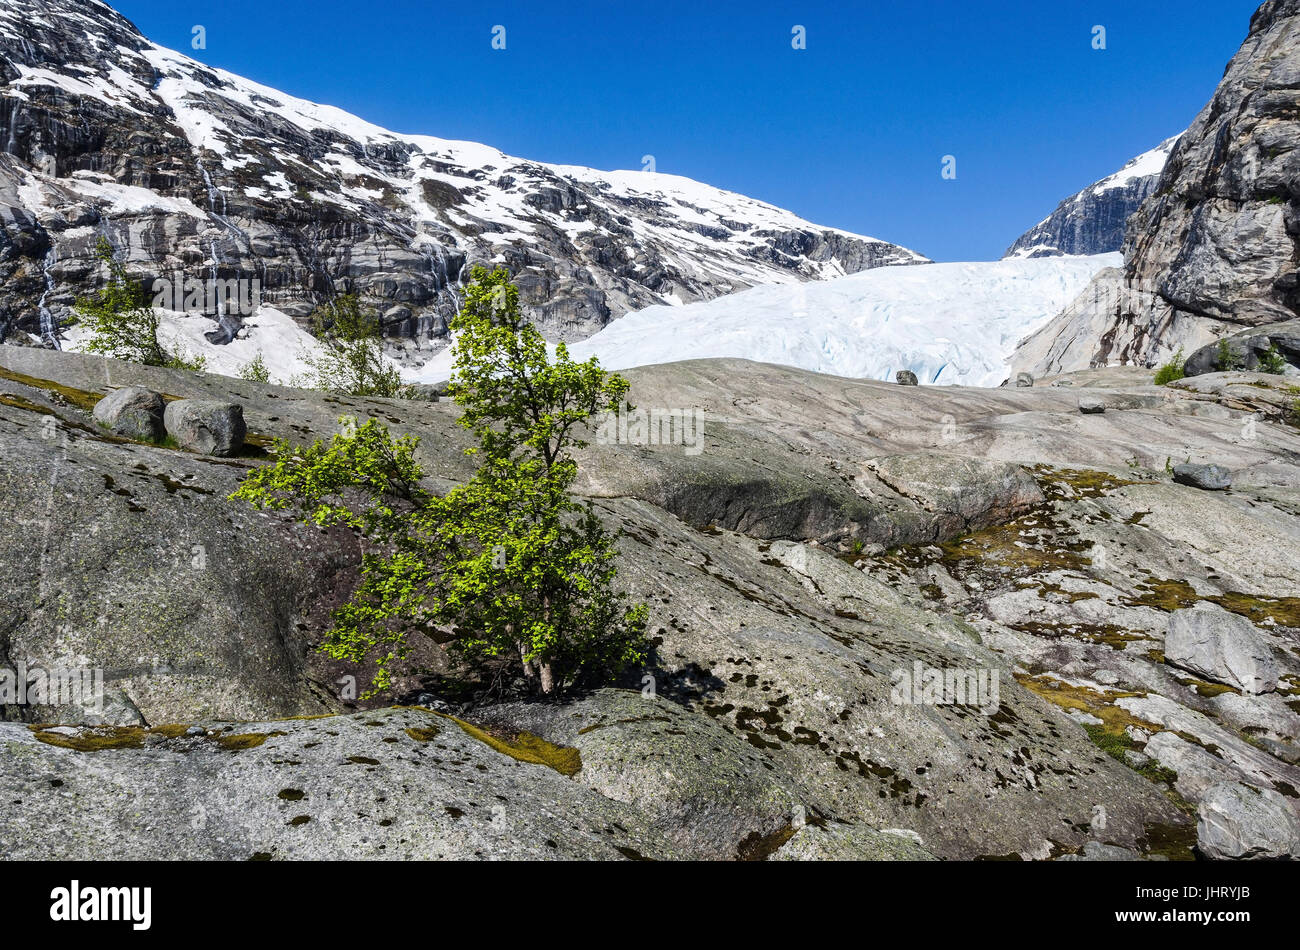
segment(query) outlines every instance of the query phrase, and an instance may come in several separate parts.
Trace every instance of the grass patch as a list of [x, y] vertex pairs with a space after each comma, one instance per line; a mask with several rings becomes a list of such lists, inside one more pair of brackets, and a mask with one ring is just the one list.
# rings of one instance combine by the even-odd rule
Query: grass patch
[[1097, 690], [1088, 687], [1072, 685], [1051, 677], [1014, 674], [1018, 683], [1035, 694], [1064, 709], [1087, 713], [1103, 721], [1100, 725], [1094, 724], [1092, 728], [1099, 729], [1113, 736], [1127, 736], [1126, 729], [1131, 726], [1150, 732], [1161, 731], [1159, 725], [1138, 718], [1114, 704], [1119, 699], [1146, 696], [1144, 692]]
[[498, 736], [453, 716], [445, 716], [460, 726], [467, 734], [497, 751], [518, 761], [546, 766], [566, 776], [573, 776], [581, 771], [582, 765], [579, 751], [575, 748], [558, 746], [528, 732], [520, 732], [509, 738]]
[[89, 412], [105, 396], [103, 394], [61, 385], [50, 380], [18, 373], [0, 366], [0, 379], [6, 380], [59, 395], [68, 403]]

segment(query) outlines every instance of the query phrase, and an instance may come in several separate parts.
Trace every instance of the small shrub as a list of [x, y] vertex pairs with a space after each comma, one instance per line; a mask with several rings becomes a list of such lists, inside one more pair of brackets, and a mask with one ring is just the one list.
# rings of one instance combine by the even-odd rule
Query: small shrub
[[1270, 344], [1269, 349], [1262, 354], [1258, 360], [1257, 371], [1268, 374], [1277, 375], [1282, 375], [1289, 364], [1275, 344]]
[[1224, 372], [1241, 370], [1244, 366], [1244, 359], [1231, 345], [1227, 339], [1219, 340], [1216, 355], [1216, 360], [1215, 364], [1218, 371]]
[[262, 353], [259, 351], [255, 357], [247, 363], [240, 366], [237, 371], [239, 377], [245, 380], [263, 383], [270, 383], [269, 371], [264, 361]]
[[304, 354], [309, 371], [301, 382], [308, 387], [339, 395], [410, 398], [411, 390], [402, 380], [397, 369], [387, 363], [383, 354], [383, 338], [379, 319], [375, 314], [363, 310], [355, 294], [343, 294], [320, 306], [312, 316], [313, 329], [323, 346], [318, 352]]
[[1179, 348], [1170, 361], [1159, 367], [1155, 376], [1154, 384], [1162, 386], [1185, 377], [1185, 360], [1183, 348]]

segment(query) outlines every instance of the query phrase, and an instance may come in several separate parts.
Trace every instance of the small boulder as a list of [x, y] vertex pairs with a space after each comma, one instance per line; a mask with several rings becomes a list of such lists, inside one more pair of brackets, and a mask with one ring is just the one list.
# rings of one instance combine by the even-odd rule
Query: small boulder
[[1098, 397], [1092, 396], [1081, 397], [1078, 403], [1079, 411], [1084, 414], [1100, 414], [1106, 412], [1106, 403]]
[[164, 398], [158, 393], [136, 385], [119, 389], [97, 402], [92, 412], [93, 418], [117, 435], [141, 441], [159, 441], [164, 435]]
[[1300, 821], [1283, 796], [1274, 790], [1258, 788], [1240, 783], [1220, 783], [1207, 790], [1198, 807], [1197, 844], [1202, 854], [1211, 859], [1274, 859], [1300, 858]]
[[901, 370], [896, 373], [896, 382], [900, 385], [911, 386], [915, 386], [919, 385], [918, 379], [915, 373], [909, 370]]
[[1163, 651], [1168, 663], [1253, 694], [1271, 692], [1277, 685], [1278, 669], [1269, 646], [1253, 623], [1212, 603], [1202, 602], [1192, 608], [1172, 611]]
[[1232, 475], [1228, 469], [1217, 465], [1180, 464], [1173, 467], [1173, 479], [1177, 483], [1205, 490], [1225, 490], [1231, 487]]
[[410, 386], [410, 398], [417, 401], [422, 401], [435, 402], [439, 401], [440, 395], [438, 388], [432, 384], [417, 383]]
[[1015, 386], [1018, 388], [1032, 388], [1034, 385], [1034, 377], [1029, 372], [1019, 372], [1015, 378]]
[[173, 437], [181, 448], [198, 453], [223, 457], [235, 455], [242, 448], [247, 431], [241, 406], [235, 403], [200, 400], [178, 400], [167, 404], [164, 416], [166, 432]]

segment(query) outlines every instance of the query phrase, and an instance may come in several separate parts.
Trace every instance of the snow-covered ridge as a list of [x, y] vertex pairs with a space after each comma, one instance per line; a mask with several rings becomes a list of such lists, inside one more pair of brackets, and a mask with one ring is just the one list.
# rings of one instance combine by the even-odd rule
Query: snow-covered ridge
[[1155, 148], [1132, 159], [1116, 173], [1095, 183], [1087, 191], [1094, 194], [1099, 194], [1117, 188], [1124, 187], [1139, 179], [1157, 177], [1162, 173], [1174, 148], [1181, 137], [1181, 133], [1168, 139]]
[[1051, 214], [1019, 238], [1006, 253], [1005, 258], [1026, 258], [1068, 254], [1081, 255], [1118, 251], [1122, 248], [1127, 220], [1156, 188], [1163, 170], [1182, 134], [1168, 139], [1155, 148], [1129, 161], [1118, 171], [1100, 180], [1061, 202]]
[[[529, 314], [554, 338], [581, 339], [627, 312], [653, 304], [698, 301], [759, 284], [836, 277], [873, 267], [926, 261], [921, 255], [884, 241], [812, 223], [769, 203], [672, 174], [648, 171], [610, 171], [520, 159], [479, 143], [392, 132], [341, 109], [297, 98], [152, 43], [106, 6], [69, 0], [8, 0], [0, 14], [0, 147], [23, 161], [45, 195], [37, 207], [21, 207], [58, 247], [56, 276], [85, 272], [86, 248], [63, 245], [57, 230], [73, 200], [94, 205], [98, 227], [143, 270], [169, 270], [180, 257], [196, 272], [215, 269], [224, 277], [257, 275], [281, 311], [300, 319], [332, 288], [356, 289], [384, 314], [389, 333], [415, 342], [411, 363], [442, 346], [469, 263], [504, 263], [515, 273]], [[85, 167], [111, 171], [120, 186], [153, 188], [159, 197], [108, 195], [114, 183], [98, 180], [93, 189], [72, 173]], [[207, 223], [179, 222], [160, 229], [158, 215], [180, 215], [176, 199], [199, 209]], [[59, 286], [52, 297], [57, 309], [82, 289]]]

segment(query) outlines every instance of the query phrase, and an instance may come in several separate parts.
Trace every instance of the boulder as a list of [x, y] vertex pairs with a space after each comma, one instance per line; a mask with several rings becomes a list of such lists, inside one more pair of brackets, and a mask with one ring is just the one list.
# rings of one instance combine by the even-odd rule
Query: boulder
[[1081, 397], [1078, 403], [1079, 411], [1084, 414], [1100, 414], [1106, 412], [1106, 405], [1104, 401], [1097, 397], [1091, 396]]
[[900, 385], [915, 386], [919, 385], [918, 379], [915, 373], [909, 370], [901, 370], [896, 373], [896, 382]]
[[1198, 806], [1197, 841], [1199, 850], [1210, 859], [1275, 859], [1300, 858], [1300, 821], [1285, 798], [1279, 792], [1238, 783], [1220, 783], [1208, 789]]
[[139, 386], [129, 386], [118, 389], [98, 402], [92, 412], [93, 418], [117, 435], [141, 441], [160, 441], [164, 433], [164, 399], [159, 393]]
[[1173, 611], [1170, 615], [1164, 651], [1167, 662], [1253, 694], [1270, 692], [1277, 687], [1278, 669], [1268, 645], [1256, 627], [1247, 619], [1208, 602], [1201, 602], [1192, 608]]
[[225, 457], [237, 454], [242, 447], [247, 432], [242, 408], [238, 403], [189, 399], [174, 401], [167, 405], [164, 416], [166, 432], [173, 437], [181, 448], [202, 454]]
[[1019, 372], [1015, 378], [1015, 386], [1018, 388], [1032, 388], [1034, 385], [1034, 379], [1033, 375], [1027, 372]]
[[1226, 490], [1232, 486], [1232, 476], [1231, 471], [1219, 465], [1185, 464], [1173, 465], [1173, 479], [1177, 483], [1209, 491]]
[[430, 402], [437, 402], [441, 396], [438, 389], [435, 385], [429, 384], [413, 384], [410, 388], [410, 394], [412, 399]]

